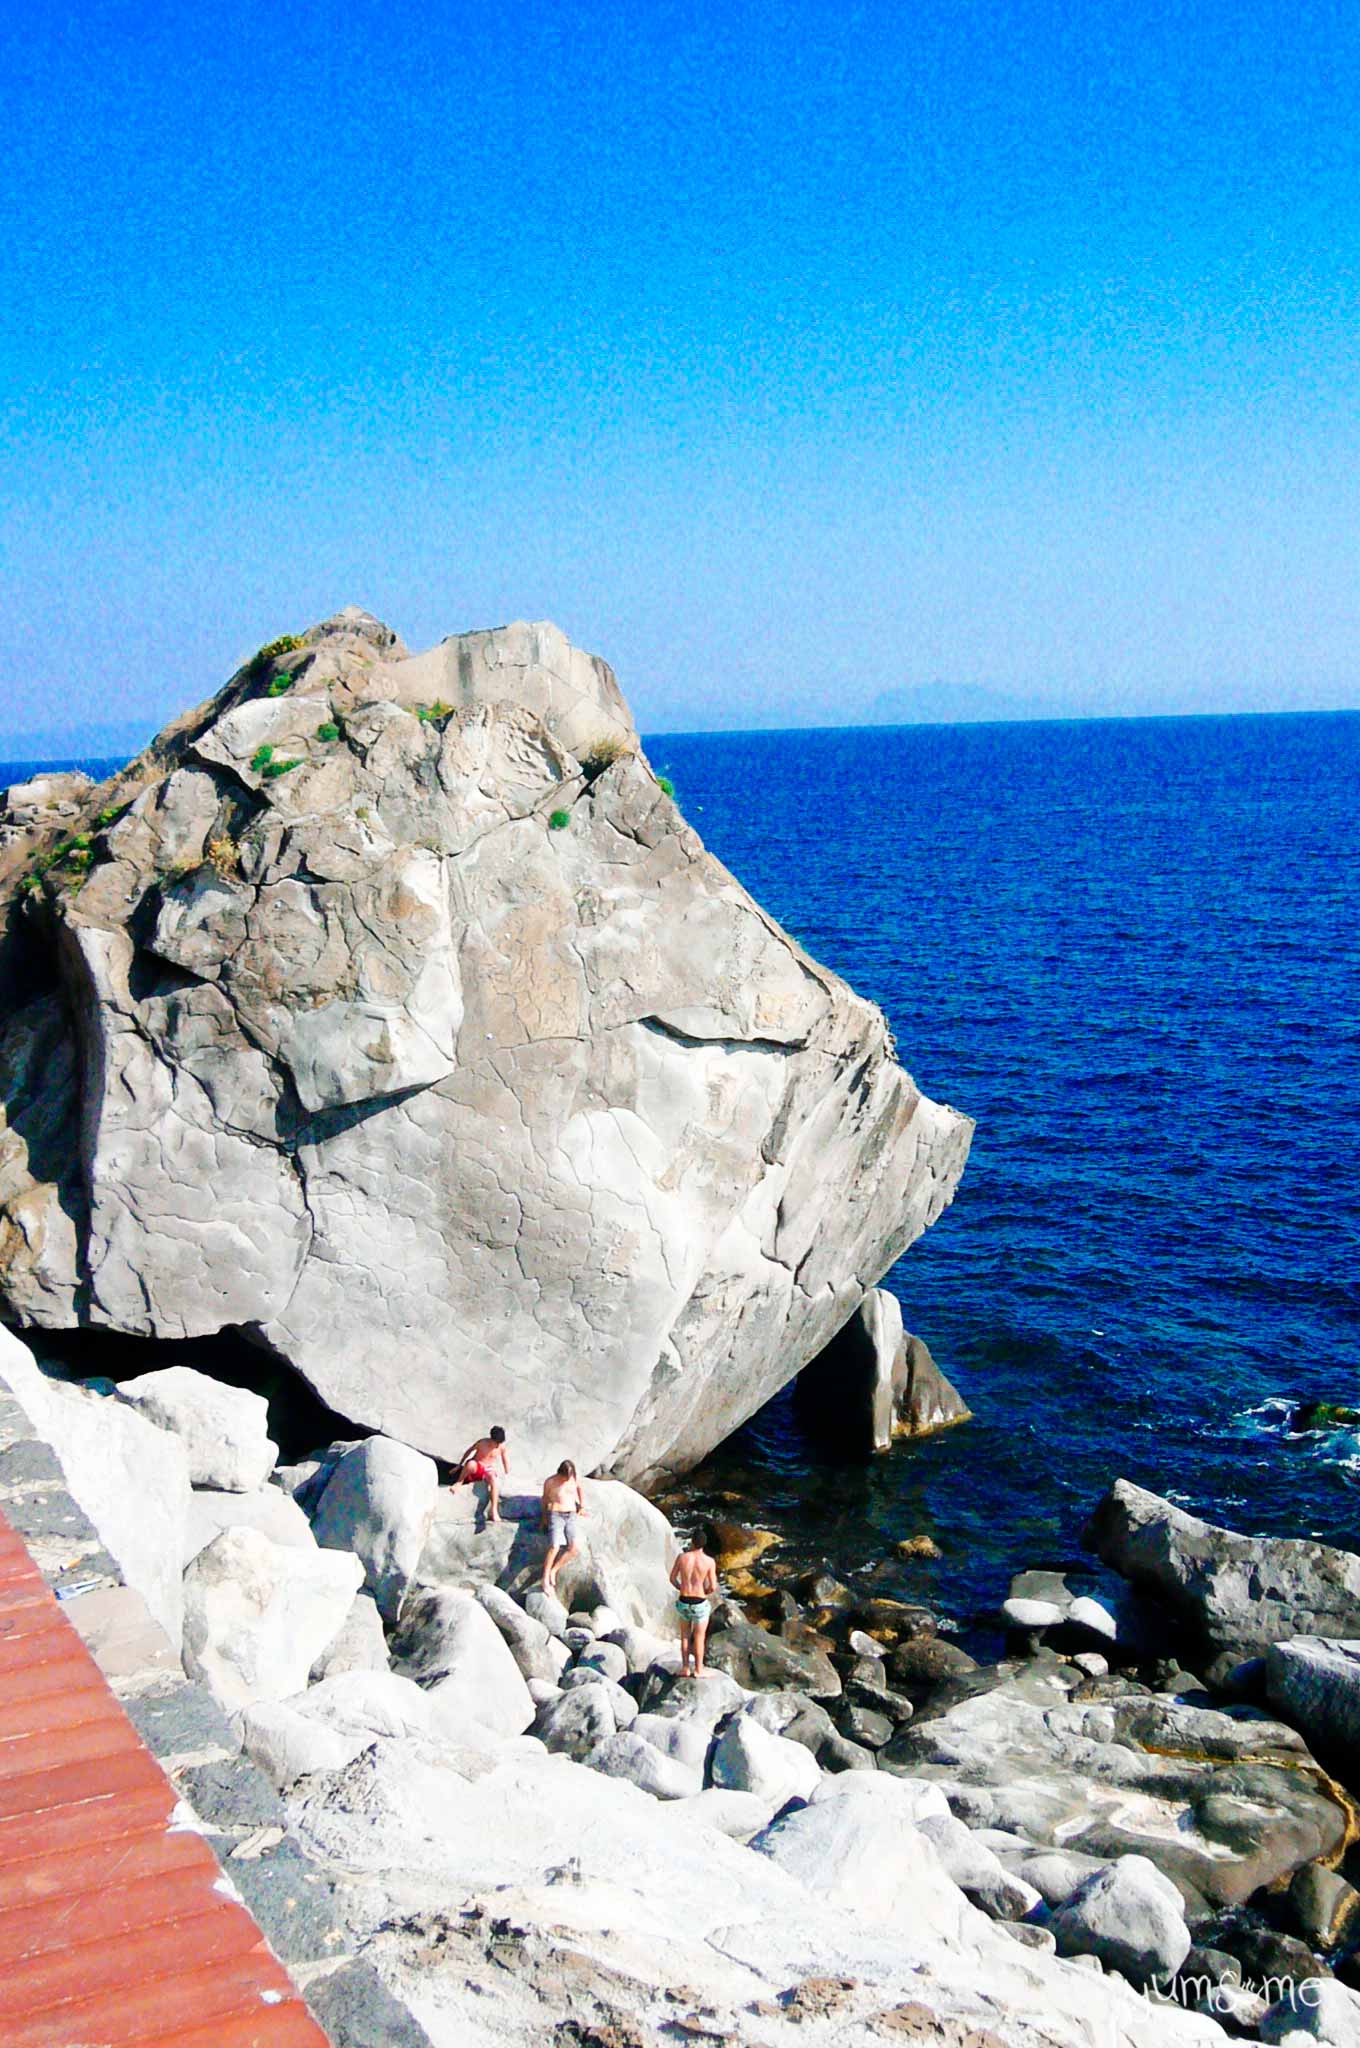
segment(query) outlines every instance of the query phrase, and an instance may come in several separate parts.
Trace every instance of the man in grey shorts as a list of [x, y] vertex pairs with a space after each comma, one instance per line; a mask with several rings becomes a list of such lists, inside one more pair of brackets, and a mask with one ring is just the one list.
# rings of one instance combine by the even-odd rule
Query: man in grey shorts
[[544, 1592], [555, 1594], [557, 1576], [562, 1566], [578, 1552], [577, 1521], [588, 1513], [574, 1463], [565, 1459], [544, 1485], [542, 1499], [542, 1526], [549, 1531], [549, 1547], [544, 1561], [542, 1584]]

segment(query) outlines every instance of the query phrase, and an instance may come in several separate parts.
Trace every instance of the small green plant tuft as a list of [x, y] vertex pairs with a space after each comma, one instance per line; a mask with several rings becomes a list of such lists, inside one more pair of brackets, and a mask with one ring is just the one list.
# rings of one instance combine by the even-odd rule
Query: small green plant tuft
[[286, 774], [300, 765], [300, 761], [296, 758], [279, 760], [274, 758], [264, 766], [261, 772], [264, 778], [268, 780], [274, 780]]
[[273, 758], [273, 747], [269, 744], [262, 744], [252, 757], [250, 764], [252, 771], [258, 774], [263, 774], [269, 766]]
[[277, 698], [287, 693], [293, 686], [296, 679], [293, 672], [284, 671], [274, 676], [267, 686], [266, 695], [271, 698]]
[[333, 720], [327, 720], [317, 727], [316, 737], [323, 742], [333, 742], [339, 740], [342, 736], [341, 726]]
[[554, 811], [550, 816], [548, 821], [549, 829], [555, 831], [565, 829], [570, 823], [570, 813], [566, 810], [559, 809]]
[[455, 707], [437, 699], [433, 704], [418, 704], [414, 708], [416, 718], [421, 722], [442, 725], [453, 713]]
[[131, 800], [122, 804], [109, 807], [99, 813], [95, 821], [97, 828], [102, 829], [107, 829], [117, 823], [127, 812], [131, 807]]
[[300, 636], [285, 634], [260, 647], [252, 659], [250, 666], [254, 668], [262, 667], [270, 661], [298, 650], [304, 645]]
[[657, 779], [658, 786], [664, 795], [674, 801], [675, 795], [675, 787], [670, 778], [661, 774]]

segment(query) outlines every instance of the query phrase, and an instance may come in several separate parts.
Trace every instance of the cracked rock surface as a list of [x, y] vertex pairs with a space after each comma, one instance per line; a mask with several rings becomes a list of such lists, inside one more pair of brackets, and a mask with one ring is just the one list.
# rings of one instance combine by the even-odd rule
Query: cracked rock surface
[[415, 657], [379, 622], [351, 608], [271, 660], [252, 662], [107, 785], [61, 790], [60, 816], [28, 806], [0, 832], [0, 1309], [31, 1327], [94, 1326], [174, 1339], [239, 1328], [287, 1359], [341, 1415], [449, 1459], [494, 1415], [531, 1465], [560, 1458], [635, 1480], [695, 1463], [823, 1348], [886, 1270], [953, 1197], [972, 1124], [922, 1095], [897, 1061], [884, 1016], [801, 950], [706, 850], [647, 765], [613, 674], [545, 623], [459, 636]]

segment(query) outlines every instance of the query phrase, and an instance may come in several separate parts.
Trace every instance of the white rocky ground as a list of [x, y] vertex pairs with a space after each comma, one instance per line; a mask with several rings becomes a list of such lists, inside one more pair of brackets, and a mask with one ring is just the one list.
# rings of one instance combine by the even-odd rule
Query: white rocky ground
[[[213, 1389], [138, 1383], [139, 1408], [46, 1379], [19, 1342], [0, 1330], [0, 1374], [43, 1428], [108, 1548], [148, 1598], [178, 1579], [185, 1665], [213, 1687], [245, 1748], [281, 1792], [303, 1846], [335, 1879], [349, 1933], [438, 2048], [570, 2043], [637, 2048], [668, 2041], [857, 2043], [926, 2036], [965, 2048], [1001, 2042], [1168, 2048], [1223, 2039], [1217, 2021], [1146, 1994], [1194, 1962], [1187, 1914], [1214, 1861], [1258, 1884], [1281, 1868], [1251, 1815], [1270, 1808], [1319, 1909], [1336, 1918], [1355, 1897], [1316, 1860], [1339, 1820], [1297, 1735], [1263, 1718], [1214, 1712], [1136, 1690], [1083, 1705], [1083, 1669], [1040, 1656], [1014, 1684], [956, 1670], [914, 1720], [865, 1654], [819, 1703], [783, 1683], [759, 1692], [725, 1672], [679, 1681], [666, 1578], [675, 1540], [659, 1511], [618, 1482], [589, 1483], [588, 1553], [563, 1582], [572, 1612], [535, 1588], [543, 1540], [528, 1515], [498, 1531], [479, 1528], [470, 1492], [438, 1494], [404, 1445], [335, 1446], [254, 1493], [189, 1487], [185, 1474]], [[1360, 2035], [1360, 1998], [1329, 1982], [1324, 2000], [1285, 2019], [1244, 1994], [1238, 2015], [1271, 2041], [1298, 2031], [1343, 2048]], [[1200, 1770], [1239, 1774], [1231, 1821], [1227, 1777], [1183, 1779], [1141, 1747], [1171, 1726], [1200, 1748]], [[153, 1541], [126, 1508], [151, 1469], [159, 1482]], [[898, 1720], [860, 1708], [875, 1686]], [[736, 1668], [756, 1669], [735, 1622]], [[98, 1472], [88, 1446], [102, 1437], [108, 1456]], [[1119, 1812], [1101, 1837], [1091, 1814]]]

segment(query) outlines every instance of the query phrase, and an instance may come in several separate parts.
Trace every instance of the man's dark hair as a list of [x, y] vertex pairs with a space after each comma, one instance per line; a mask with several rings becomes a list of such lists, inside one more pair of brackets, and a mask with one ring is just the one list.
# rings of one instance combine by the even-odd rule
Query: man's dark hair
[[559, 1464], [557, 1476], [567, 1479], [577, 1478], [575, 1464], [567, 1458]]
[[504, 1442], [506, 1437], [506, 1433], [504, 1428], [498, 1425], [492, 1427], [489, 1432], [490, 1439], [499, 1444]]
[[714, 1539], [711, 1525], [705, 1522], [699, 1522], [692, 1527], [688, 1545], [690, 1550], [707, 1549], [712, 1553], [714, 1546]]

